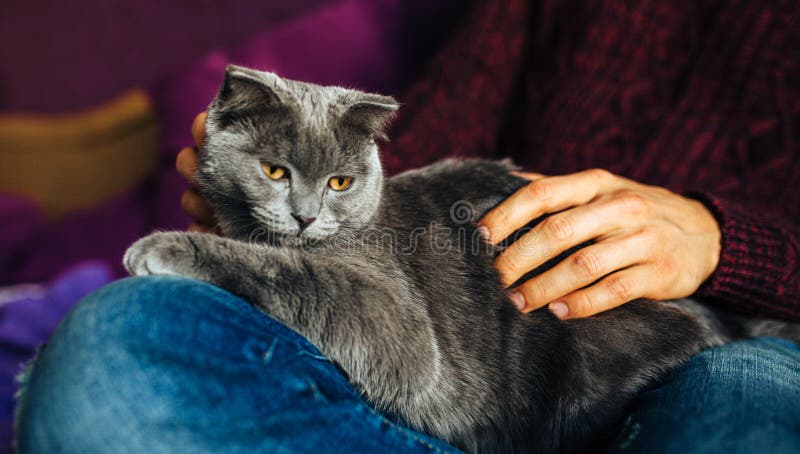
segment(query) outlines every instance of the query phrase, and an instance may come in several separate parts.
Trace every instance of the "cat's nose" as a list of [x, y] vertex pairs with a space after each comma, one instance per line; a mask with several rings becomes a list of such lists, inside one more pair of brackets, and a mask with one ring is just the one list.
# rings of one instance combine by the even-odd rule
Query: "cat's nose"
[[314, 217], [307, 217], [300, 215], [292, 214], [292, 215], [298, 222], [300, 226], [300, 229], [303, 230], [316, 220], [316, 218]]

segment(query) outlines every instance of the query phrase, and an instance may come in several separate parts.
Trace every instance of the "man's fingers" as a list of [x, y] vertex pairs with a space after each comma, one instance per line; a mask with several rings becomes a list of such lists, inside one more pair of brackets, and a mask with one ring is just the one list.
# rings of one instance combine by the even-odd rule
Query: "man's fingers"
[[206, 233], [218, 235], [222, 235], [220, 230], [217, 225], [209, 225], [196, 222], [193, 222], [188, 226], [187, 231], [192, 232]]
[[511, 298], [517, 302], [524, 301], [523, 312], [529, 312], [590, 285], [599, 279], [614, 272], [645, 261], [652, 249], [650, 238], [643, 234], [636, 234], [624, 237], [614, 237], [586, 247], [574, 253], [553, 268], [529, 280], [514, 289], [520, 294]]
[[190, 184], [195, 185], [197, 184], [196, 175], [198, 161], [197, 152], [195, 148], [186, 147], [179, 152], [176, 159], [176, 168], [183, 178], [187, 180]]
[[546, 175], [538, 173], [532, 172], [528, 172], [514, 171], [509, 173], [511, 173], [511, 174], [528, 180], [533, 181], [547, 177], [546, 176]]
[[[219, 231], [215, 223], [213, 210], [194, 188], [183, 192], [181, 203], [183, 210], [194, 220], [187, 229], [192, 232], [214, 233], [218, 235]], [[198, 162], [197, 148], [186, 147], [180, 151], [176, 159], [176, 167], [179, 173], [193, 186], [197, 185], [196, 175]], [[205, 138], [205, 130], [206, 112], [202, 112], [194, 118], [191, 130], [193, 139], [197, 147], [201, 146]]]
[[188, 226], [187, 231], [192, 232], [219, 234], [217, 227], [196, 222], [193, 222]]
[[196, 116], [193, 122], [192, 129], [192, 135], [194, 140], [197, 147], [200, 147], [203, 143], [205, 136], [205, 130], [206, 112], [202, 112]]
[[181, 200], [181, 206], [186, 213], [197, 222], [210, 225], [214, 223], [214, 217], [213, 210], [199, 194], [194, 190], [190, 189], [183, 192]]
[[659, 279], [652, 265], [637, 265], [614, 273], [606, 277], [595, 284], [566, 296], [548, 305], [549, 310], [561, 319], [587, 317], [614, 308], [638, 298], [644, 297], [647, 292], [648, 285]]
[[624, 228], [633, 228], [636, 224], [637, 206], [617, 198], [607, 198], [583, 205], [555, 214], [544, 220], [512, 244], [497, 257], [494, 264], [500, 273], [505, 285], [511, 285], [524, 275], [565, 251], [584, 242], [606, 236]]
[[490, 243], [497, 244], [514, 232], [531, 221], [544, 214], [560, 211], [570, 207], [584, 204], [594, 199], [597, 195], [611, 187], [616, 179], [608, 172], [597, 169], [593, 169], [569, 175], [538, 179], [521, 188], [488, 213], [479, 221], [480, 225], [488, 229]]

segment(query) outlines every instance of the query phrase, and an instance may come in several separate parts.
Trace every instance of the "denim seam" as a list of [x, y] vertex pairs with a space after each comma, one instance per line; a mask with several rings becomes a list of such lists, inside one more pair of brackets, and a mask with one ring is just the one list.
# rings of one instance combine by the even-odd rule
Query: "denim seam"
[[432, 451], [439, 453], [445, 453], [441, 449], [420, 438], [410, 429], [403, 427], [388, 419], [371, 407], [362, 402], [360, 405], [361, 408], [380, 420], [381, 424], [385, 425], [402, 435], [427, 448]]
[[438, 448], [427, 442], [419, 438], [412, 432], [406, 429], [400, 427], [390, 421], [384, 417], [379, 415], [381, 418], [383, 423], [388, 425], [392, 428], [400, 433], [433, 451], [441, 453], [443, 452]]

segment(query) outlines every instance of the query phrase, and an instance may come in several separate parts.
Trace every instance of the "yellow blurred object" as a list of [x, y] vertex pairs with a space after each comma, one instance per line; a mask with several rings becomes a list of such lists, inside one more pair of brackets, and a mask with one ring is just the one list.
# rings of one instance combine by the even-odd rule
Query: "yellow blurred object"
[[129, 188], [154, 170], [157, 162], [158, 127], [153, 107], [144, 90], [136, 89], [102, 105], [86, 111], [56, 116], [11, 114], [0, 114], [0, 190], [23, 194], [36, 201], [51, 220], [73, 210], [92, 206]]

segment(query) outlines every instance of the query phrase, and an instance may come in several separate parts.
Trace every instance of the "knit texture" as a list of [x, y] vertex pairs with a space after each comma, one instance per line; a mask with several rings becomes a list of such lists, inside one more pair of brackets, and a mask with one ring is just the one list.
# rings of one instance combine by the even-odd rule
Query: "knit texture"
[[720, 265], [696, 295], [741, 313], [800, 320], [800, 120], [800, 1], [781, 0], [769, 2], [705, 0], [553, 1], [498, 0], [475, 3], [473, 10], [431, 63], [427, 75], [402, 98], [404, 105], [383, 158], [390, 172], [423, 165], [448, 156], [510, 157], [528, 170], [559, 175], [597, 166], [642, 182], [661, 186], [702, 200], [716, 216], [723, 234]]

